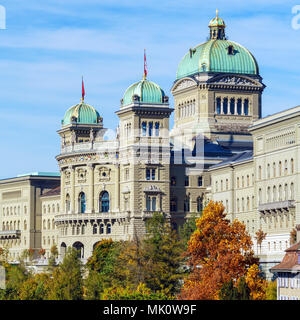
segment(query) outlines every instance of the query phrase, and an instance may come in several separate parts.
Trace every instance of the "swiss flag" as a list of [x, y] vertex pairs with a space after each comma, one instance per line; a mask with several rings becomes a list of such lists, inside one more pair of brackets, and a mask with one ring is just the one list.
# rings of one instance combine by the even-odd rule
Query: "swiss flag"
[[85, 91], [83, 77], [82, 78], [82, 100], [84, 100], [85, 95]]
[[144, 48], [144, 76], [146, 79], [147, 75], [147, 66], [146, 55], [146, 51]]

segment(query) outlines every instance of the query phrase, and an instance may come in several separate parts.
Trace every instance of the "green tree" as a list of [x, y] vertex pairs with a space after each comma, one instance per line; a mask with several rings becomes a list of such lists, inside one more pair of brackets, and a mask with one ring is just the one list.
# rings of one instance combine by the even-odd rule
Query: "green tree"
[[242, 277], [238, 280], [238, 284], [234, 284], [232, 279], [228, 282], [224, 283], [219, 292], [219, 299], [222, 300], [249, 300], [250, 298], [250, 290], [246, 282], [244, 277]]
[[266, 291], [266, 300], [277, 300], [277, 282], [276, 280], [274, 281], [268, 281]]
[[132, 286], [126, 286], [125, 288], [121, 287], [114, 287], [105, 289], [102, 295], [102, 300], [172, 300], [172, 297], [162, 292], [154, 292], [147, 288], [145, 284], [142, 283], [137, 286], [137, 288], [133, 288]]
[[193, 234], [197, 227], [196, 226], [197, 215], [194, 213], [193, 213], [190, 218], [187, 218], [182, 226], [179, 227], [179, 234], [180, 240], [181, 240], [184, 247], [184, 250], [186, 250], [188, 246], [188, 242], [192, 234]]
[[81, 261], [78, 255], [78, 251], [76, 249], [69, 247], [64, 258], [62, 263], [54, 270], [53, 275], [53, 280], [50, 285], [49, 292], [49, 296], [48, 296], [50, 300], [79, 300], [83, 299], [83, 287], [82, 270], [82, 266]]
[[148, 220], [146, 225], [147, 233], [144, 243], [144, 258], [147, 262], [145, 266], [145, 283], [149, 289], [155, 292], [158, 291], [163, 290], [172, 294], [176, 294], [179, 290], [183, 274], [182, 261], [182, 245], [176, 232], [171, 227], [169, 222], [167, 222], [163, 215], [159, 213], [154, 213], [152, 218]]
[[219, 299], [222, 300], [238, 300], [238, 296], [239, 296], [238, 290], [233, 284], [232, 278], [229, 282], [225, 282], [222, 286], [219, 293]]
[[85, 279], [86, 297], [88, 299], [100, 299], [102, 291], [106, 288], [111, 287], [114, 280], [114, 271], [116, 260], [119, 254], [120, 247], [120, 243], [114, 242], [110, 239], [100, 241], [94, 250], [92, 256], [88, 260], [86, 266], [88, 270], [88, 276], [86, 280]]
[[31, 274], [27, 271], [24, 264], [20, 263], [19, 265], [7, 265], [5, 269], [6, 269], [6, 289], [2, 290], [2, 295], [1, 299], [10, 300], [18, 300], [20, 299], [19, 294], [20, 294], [20, 290], [24, 282], [25, 281], [30, 278]]
[[20, 300], [44, 300], [48, 299], [48, 295], [50, 290], [51, 276], [48, 274], [38, 274], [33, 277], [31, 277], [24, 281], [21, 286], [19, 294]]

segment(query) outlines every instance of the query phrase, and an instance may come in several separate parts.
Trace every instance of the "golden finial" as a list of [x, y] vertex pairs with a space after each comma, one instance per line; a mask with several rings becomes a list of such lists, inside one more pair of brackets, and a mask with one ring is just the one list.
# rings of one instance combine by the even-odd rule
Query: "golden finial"
[[216, 16], [218, 19], [218, 15], [219, 11], [220, 10], [216, 9]]

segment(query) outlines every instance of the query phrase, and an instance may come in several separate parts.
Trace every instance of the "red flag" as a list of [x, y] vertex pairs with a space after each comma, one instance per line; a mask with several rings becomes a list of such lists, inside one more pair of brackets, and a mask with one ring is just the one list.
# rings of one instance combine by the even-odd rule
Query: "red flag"
[[147, 66], [146, 55], [146, 51], [144, 48], [144, 78], [148, 77], [147, 76]]
[[82, 102], [84, 100], [85, 94], [84, 84], [83, 77], [82, 78]]

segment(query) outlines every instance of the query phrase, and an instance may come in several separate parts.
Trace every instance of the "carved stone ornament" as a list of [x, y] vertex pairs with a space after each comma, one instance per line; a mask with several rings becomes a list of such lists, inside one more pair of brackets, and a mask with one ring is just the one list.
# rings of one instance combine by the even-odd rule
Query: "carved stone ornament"
[[148, 186], [144, 188], [144, 192], [150, 192], [157, 193], [161, 193], [161, 189], [158, 187], [154, 185], [149, 185], [151, 186]]
[[226, 84], [235, 85], [241, 85], [253, 86], [257, 85], [253, 82], [247, 79], [235, 76], [227, 76], [211, 81], [214, 83]]
[[87, 170], [82, 168], [78, 168], [80, 169], [77, 169], [77, 178], [79, 183], [85, 183], [87, 179]]
[[181, 90], [186, 88], [191, 87], [197, 84], [194, 81], [186, 79], [187, 80], [183, 80], [173, 89], [176, 90]]
[[65, 180], [65, 184], [70, 184], [70, 178], [71, 174], [70, 171], [66, 170], [65, 172], [64, 170]]
[[111, 169], [104, 167], [100, 167], [99, 170], [99, 181], [109, 181], [110, 179], [110, 173]]

